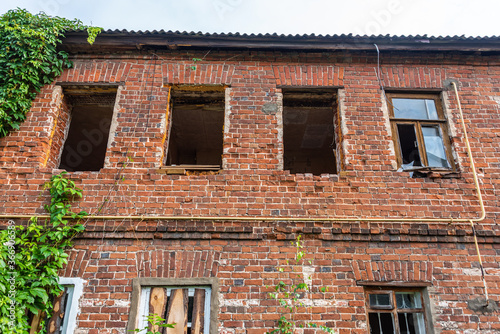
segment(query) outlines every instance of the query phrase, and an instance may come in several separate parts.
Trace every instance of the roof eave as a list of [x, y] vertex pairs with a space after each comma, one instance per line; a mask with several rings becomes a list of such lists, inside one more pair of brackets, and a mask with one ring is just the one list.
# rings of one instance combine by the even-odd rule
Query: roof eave
[[63, 40], [62, 48], [68, 51], [91, 52], [106, 49], [119, 51], [166, 48], [170, 49], [185, 48], [200, 48], [286, 50], [334, 51], [339, 50], [374, 50], [375, 43], [381, 51], [438, 51], [445, 52], [449, 51], [466, 52], [500, 52], [500, 38], [495, 38], [429, 38], [420, 36], [412, 37], [382, 36], [355, 36], [351, 35], [331, 36], [317, 36], [311, 35], [293, 36], [261, 35], [230, 35], [183, 33], [166, 32], [162, 33], [137, 33], [110, 31], [99, 34], [93, 46], [86, 43], [86, 32], [68, 32]]

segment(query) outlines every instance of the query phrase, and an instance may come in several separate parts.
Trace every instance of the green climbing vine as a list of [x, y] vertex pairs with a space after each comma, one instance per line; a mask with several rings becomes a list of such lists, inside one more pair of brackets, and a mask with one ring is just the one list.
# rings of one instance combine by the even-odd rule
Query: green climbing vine
[[[294, 260], [291, 265], [288, 260], [285, 266], [277, 266], [278, 273], [292, 273], [287, 281], [279, 278], [279, 282], [273, 287], [273, 292], [269, 293], [270, 298], [278, 301], [280, 316], [277, 322], [277, 327], [265, 334], [294, 334], [298, 328], [315, 328], [324, 332], [332, 334], [336, 333], [334, 329], [323, 325], [319, 325], [314, 322], [308, 322], [298, 321], [296, 315], [300, 310], [308, 307], [303, 303], [311, 293], [312, 286], [308, 285], [308, 280], [311, 280], [311, 276], [306, 278], [304, 273], [294, 273], [295, 269], [303, 267], [305, 254], [303, 243], [301, 239], [301, 234], [291, 243], [296, 249]], [[327, 291], [327, 287], [321, 287], [318, 292], [324, 293]], [[311, 265], [311, 260], [307, 262]]]
[[34, 15], [23, 9], [18, 8], [7, 12], [0, 17], [0, 138], [5, 136], [11, 131], [17, 129], [24, 120], [34, 98], [43, 86], [52, 82], [57, 76], [61, 75], [64, 68], [70, 68], [72, 64], [66, 52], [57, 49], [65, 32], [71, 30], [88, 30], [88, 41], [91, 45], [102, 28], [85, 26], [81, 21], [49, 16], [43, 13]]
[[75, 213], [71, 211], [71, 201], [82, 197], [82, 191], [75, 186], [74, 182], [66, 178], [66, 171], [58, 175], [54, 175], [46, 185], [51, 197], [49, 204], [45, 205], [45, 210], [50, 214], [50, 219], [40, 219], [33, 217], [26, 226], [20, 225], [15, 225], [13, 221], [9, 221], [8, 228], [0, 233], [0, 298], [0, 333], [11, 333], [28, 334], [30, 329], [28, 322], [29, 315], [44, 315], [40, 325], [39, 333], [46, 333], [45, 321], [50, 318], [52, 311], [52, 300], [63, 290], [58, 281], [58, 271], [68, 262], [66, 250], [72, 246], [72, 238], [84, 230], [84, 226], [78, 221], [86, 216], [86, 212]]

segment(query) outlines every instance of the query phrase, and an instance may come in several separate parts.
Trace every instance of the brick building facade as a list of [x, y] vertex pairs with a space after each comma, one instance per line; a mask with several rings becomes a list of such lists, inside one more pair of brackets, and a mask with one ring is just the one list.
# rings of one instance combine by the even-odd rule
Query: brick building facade
[[[0, 191], [2, 219], [22, 223], [27, 215], [42, 214], [48, 196], [41, 190], [50, 177], [66, 169], [85, 195], [74, 206], [90, 213], [85, 232], [76, 239], [67, 267], [59, 274], [82, 295], [71, 306], [76, 317], [74, 333], [123, 333], [140, 325], [150, 295], [164, 294], [163, 315], [175, 299], [173, 290], [186, 291], [190, 304], [202, 303], [202, 314], [189, 308], [190, 332], [263, 333], [272, 329], [279, 317], [276, 301], [269, 298], [270, 286], [294, 276], [294, 272], [276, 270], [297, 252], [290, 242], [302, 234], [307, 262], [295, 268], [309, 280], [315, 292], [301, 300], [307, 305], [295, 314], [298, 320], [311, 320], [343, 333], [392, 332], [392, 326], [411, 333], [500, 333], [500, 236], [499, 221], [500, 149], [500, 40], [496, 38], [462, 38], [241, 35], [108, 31], [101, 34], [93, 46], [86, 45], [82, 33], [69, 33], [62, 47], [69, 51], [75, 65], [38, 95], [23, 126], [0, 141]], [[478, 181], [476, 185], [460, 116], [460, 100]], [[483, 281], [470, 220], [474, 223], [485, 276]], [[195, 329], [195, 317], [203, 314], [202, 330]], [[477, 186], [484, 202], [484, 218]], [[317, 289], [324, 286], [329, 288], [324, 294]]]

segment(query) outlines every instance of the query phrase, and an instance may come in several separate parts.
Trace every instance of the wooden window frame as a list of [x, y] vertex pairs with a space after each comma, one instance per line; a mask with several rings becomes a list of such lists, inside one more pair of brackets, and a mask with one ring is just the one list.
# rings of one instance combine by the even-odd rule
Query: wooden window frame
[[180, 288], [184, 289], [191, 288], [205, 288], [209, 287], [211, 289], [210, 300], [210, 306], [209, 325], [207, 329], [204, 333], [209, 334], [217, 333], [219, 304], [218, 300], [219, 288], [219, 282], [217, 278], [134, 278], [133, 283], [132, 296], [130, 314], [127, 326], [127, 331], [133, 331], [138, 328], [140, 321], [139, 317], [141, 304], [141, 295], [145, 288], [153, 288], [157, 287], [168, 288]]
[[[397, 287], [393, 288], [385, 286], [381, 287], [369, 286], [365, 286], [365, 299], [367, 323], [367, 329], [369, 334], [370, 330], [369, 313], [381, 313], [392, 314], [394, 323], [394, 328], [395, 334], [399, 334], [400, 332], [398, 313], [422, 313], [424, 318], [424, 328], [426, 334], [433, 334], [432, 328], [429, 322], [429, 305], [426, 299], [427, 295], [424, 288], [406, 287]], [[411, 293], [420, 292], [420, 296], [421, 308], [397, 308], [396, 295], [397, 292]], [[391, 308], [374, 308], [370, 306], [369, 296], [372, 294], [388, 294], [389, 292], [391, 296], [392, 306]]]
[[[440, 171], [456, 171], [456, 166], [453, 158], [450, 139], [448, 132], [448, 122], [445, 116], [440, 96], [435, 93], [386, 93], [390, 121], [398, 168], [402, 166], [403, 162], [397, 125], [400, 124], [409, 124], [414, 125], [418, 146], [419, 155], [422, 166], [416, 166], [408, 170], [415, 170], [424, 169]], [[396, 98], [422, 100], [424, 99], [433, 100], [438, 114], [438, 119], [414, 119], [398, 118], [394, 116], [394, 106], [392, 100]], [[422, 129], [423, 126], [436, 126], [439, 128], [443, 142], [443, 147], [445, 151], [449, 167], [432, 167], [428, 165], [428, 161]]]

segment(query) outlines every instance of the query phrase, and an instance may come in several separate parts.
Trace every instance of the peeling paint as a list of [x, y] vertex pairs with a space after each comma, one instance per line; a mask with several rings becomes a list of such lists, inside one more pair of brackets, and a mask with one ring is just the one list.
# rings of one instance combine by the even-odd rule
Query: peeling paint
[[281, 93], [276, 93], [276, 102], [278, 109], [276, 115], [277, 125], [277, 129], [278, 133], [277, 134], [279, 151], [277, 155], [278, 163], [277, 168], [278, 170], [282, 170], [284, 169], [283, 144], [283, 94]]
[[[229, 136], [229, 132], [231, 121], [230, 123], [231, 117], [231, 103], [230, 105], [232, 94], [232, 89], [230, 88], [226, 88], [225, 91], [225, 98], [224, 119], [224, 123], [223, 127], [224, 138], [223, 140], [225, 143]], [[226, 169], [228, 168], [226, 160], [224, 157], [227, 154], [229, 154], [229, 149], [231, 148], [227, 145], [223, 145], [223, 150], [222, 169]]]
[[[381, 101], [381, 112], [382, 110], [385, 126], [387, 130], [390, 137], [392, 136], [392, 128], [390, 122], [389, 112], [385, 94], [382, 90], [380, 95]], [[392, 140], [388, 140], [388, 147], [390, 154], [391, 158], [396, 156], [394, 143]], [[395, 159], [391, 159], [391, 165], [393, 169], [393, 170], [397, 170], [397, 162]]]
[[470, 269], [466, 268], [462, 270], [465, 275], [474, 276], [481, 276], [481, 272], [479, 268], [472, 268]]
[[490, 99], [496, 102], [497, 104], [497, 108], [500, 109], [500, 96], [490, 96]]
[[[442, 107], [445, 118], [447, 121], [448, 134], [449, 138], [456, 138], [459, 136], [455, 124], [450, 103], [450, 95], [449, 97], [450, 92], [444, 90], [441, 95]], [[460, 156], [456, 153], [458, 148], [456, 142], [452, 140], [451, 146], [452, 144], [452, 155], [455, 161], [461, 166], [463, 165], [463, 161]], [[457, 121], [456, 119], [457, 124], [460, 124], [459, 115], [457, 115]]]
[[348, 132], [348, 128], [346, 122], [346, 118], [347, 108], [345, 104], [345, 89], [338, 89], [338, 109], [340, 113], [340, 120], [341, 122], [340, 127], [342, 142], [342, 147], [345, 166], [349, 165], [350, 163], [348, 154], [349, 150], [348, 146], [350, 142], [349, 140], [345, 139]]
[[[107, 146], [107, 152], [111, 152], [111, 147], [115, 140], [118, 124], [118, 115], [121, 108], [119, 102], [121, 97], [121, 93], [124, 88], [125, 87], [121, 85], [117, 88], [115, 104], [113, 110], [113, 115], [109, 131], [109, 134]], [[104, 163], [104, 167], [110, 167], [111, 165], [108, 154], [107, 153], [105, 159]]]

